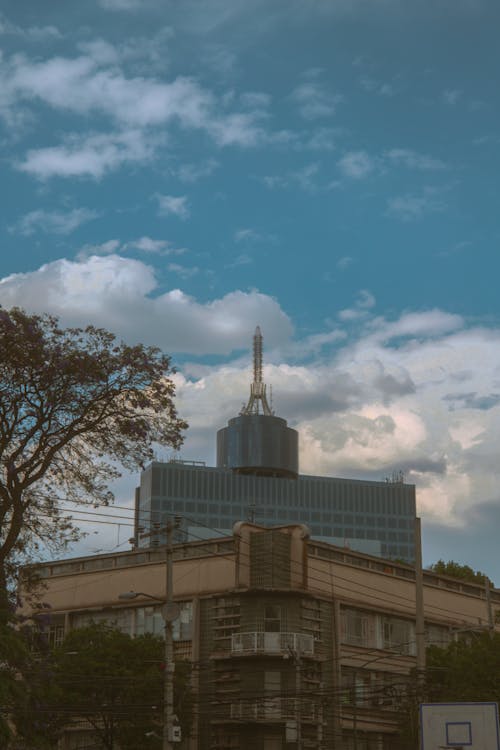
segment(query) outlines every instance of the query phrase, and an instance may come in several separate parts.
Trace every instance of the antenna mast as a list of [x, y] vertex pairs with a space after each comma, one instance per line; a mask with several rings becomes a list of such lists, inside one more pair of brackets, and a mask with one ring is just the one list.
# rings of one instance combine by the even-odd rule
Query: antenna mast
[[263, 382], [262, 377], [262, 365], [263, 339], [259, 325], [257, 325], [253, 339], [253, 372], [254, 378], [250, 388], [250, 396], [247, 405], [242, 409], [241, 414], [243, 415], [260, 414], [260, 406], [262, 409], [262, 413], [267, 416], [272, 416], [273, 412], [268, 403], [266, 393], [266, 386]]

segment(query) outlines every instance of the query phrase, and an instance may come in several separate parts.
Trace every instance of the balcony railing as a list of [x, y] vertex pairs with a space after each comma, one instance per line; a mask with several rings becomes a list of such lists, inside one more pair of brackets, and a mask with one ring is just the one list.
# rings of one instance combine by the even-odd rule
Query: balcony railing
[[287, 654], [291, 651], [302, 656], [310, 656], [314, 655], [314, 639], [312, 635], [297, 633], [269, 632], [256, 631], [258, 632], [252, 632], [236, 633], [231, 636], [231, 654]]
[[[298, 699], [294, 698], [271, 697], [267, 698], [254, 700], [241, 700], [230, 704], [230, 718], [234, 720], [247, 720], [251, 721], [266, 720], [274, 720], [281, 721], [296, 720], [299, 708]], [[318, 718], [318, 708], [313, 700], [301, 699], [300, 704], [301, 713], [303, 720], [314, 721]]]

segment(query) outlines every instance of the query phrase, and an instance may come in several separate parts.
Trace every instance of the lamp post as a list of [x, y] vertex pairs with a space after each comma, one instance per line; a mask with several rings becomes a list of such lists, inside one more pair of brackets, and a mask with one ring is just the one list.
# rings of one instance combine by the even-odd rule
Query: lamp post
[[174, 732], [173, 689], [173, 679], [175, 667], [173, 655], [173, 641], [172, 622], [178, 618], [180, 611], [178, 606], [173, 601], [172, 562], [172, 542], [174, 523], [169, 522], [166, 527], [167, 538], [166, 553], [166, 594], [164, 600], [146, 593], [131, 591], [120, 594], [118, 598], [122, 600], [132, 600], [142, 596], [155, 601], [164, 601], [162, 612], [165, 628], [165, 659], [164, 684], [163, 731], [163, 737], [162, 750], [173, 750], [173, 743], [178, 742], [181, 736], [176, 737]]

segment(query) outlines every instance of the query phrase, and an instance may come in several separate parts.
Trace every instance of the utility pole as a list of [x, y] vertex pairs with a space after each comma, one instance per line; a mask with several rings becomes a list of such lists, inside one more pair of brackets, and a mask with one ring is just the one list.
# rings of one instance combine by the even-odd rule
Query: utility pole
[[[175, 670], [172, 623], [179, 617], [180, 611], [179, 606], [173, 601], [173, 554], [172, 549], [174, 529], [179, 526], [179, 517], [168, 519], [165, 527], [161, 528], [156, 523], [153, 532], [141, 535], [141, 537], [158, 537], [160, 532], [166, 533], [165, 568], [165, 601], [161, 610], [164, 623], [165, 635], [164, 658], [165, 665], [164, 672], [163, 728], [162, 741], [162, 750], [173, 750], [174, 744], [181, 741], [180, 728], [174, 724], [174, 718], [177, 724], [177, 718], [174, 714], [174, 674]], [[119, 594], [119, 599], [129, 600], [144, 596], [157, 602], [159, 598], [144, 592], [129, 591]]]
[[302, 667], [301, 650], [300, 637], [296, 639], [295, 648], [288, 644], [288, 650], [295, 666], [295, 712], [295, 736], [292, 735], [286, 742], [296, 742], [296, 750], [302, 750], [302, 702], [301, 698], [302, 684]]
[[173, 539], [173, 533], [178, 524], [178, 518], [168, 520], [165, 528], [166, 534], [166, 585], [165, 604], [163, 610], [163, 615], [165, 626], [165, 668], [164, 691], [164, 713], [162, 750], [173, 750], [174, 743], [180, 741], [179, 727], [174, 727], [174, 692], [174, 676], [175, 668], [172, 623], [179, 615], [179, 609], [173, 600], [173, 553], [172, 549]]
[[417, 683], [419, 695], [419, 700], [423, 701], [423, 689], [425, 681], [426, 655], [424, 605], [423, 578], [421, 535], [421, 520], [417, 517], [415, 521], [415, 598], [416, 616], [415, 620], [416, 648]]
[[163, 733], [163, 750], [172, 750], [171, 737], [172, 737], [173, 699], [173, 681], [175, 665], [173, 658], [173, 643], [172, 622], [168, 616], [173, 600], [173, 582], [172, 547], [174, 523], [169, 519], [166, 526], [166, 581], [165, 614], [164, 618], [165, 626], [165, 669], [164, 692], [164, 710]]

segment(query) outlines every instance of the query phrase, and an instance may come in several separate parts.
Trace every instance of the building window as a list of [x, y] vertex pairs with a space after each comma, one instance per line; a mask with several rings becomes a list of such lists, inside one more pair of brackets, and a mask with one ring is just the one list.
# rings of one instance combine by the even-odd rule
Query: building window
[[174, 641], [191, 640], [192, 636], [193, 611], [192, 602], [180, 602], [180, 616], [172, 624], [172, 632]]
[[89, 626], [93, 624], [106, 623], [109, 627], [117, 629], [127, 634], [131, 634], [131, 610], [127, 608], [114, 610], [103, 610], [100, 612], [83, 612], [74, 614], [71, 621], [71, 628], [80, 628]]
[[361, 611], [345, 609], [342, 613], [342, 641], [349, 644], [363, 646], [374, 646], [374, 627], [375, 623], [374, 616]]
[[452, 641], [452, 634], [448, 627], [434, 624], [428, 624], [426, 627], [426, 637], [427, 645], [434, 645], [445, 649]]
[[[164, 637], [165, 623], [161, 611], [161, 605], [151, 605], [153, 606], [139, 607], [135, 609], [135, 635], [138, 636], [148, 633]], [[191, 640], [192, 636], [192, 602], [179, 602], [180, 614], [178, 618], [172, 622], [172, 635], [174, 641]]]
[[281, 607], [274, 605], [266, 605], [264, 615], [264, 632], [281, 632]]
[[409, 654], [414, 655], [416, 646], [415, 641], [415, 628], [412, 622], [395, 618], [383, 617], [381, 622], [382, 628], [382, 648], [404, 654]]
[[148, 633], [155, 635], [163, 635], [165, 626], [163, 618], [161, 614], [160, 606], [154, 605], [155, 606], [139, 607], [135, 609], [135, 635], [138, 636]]

